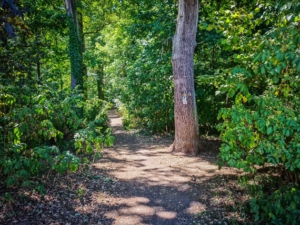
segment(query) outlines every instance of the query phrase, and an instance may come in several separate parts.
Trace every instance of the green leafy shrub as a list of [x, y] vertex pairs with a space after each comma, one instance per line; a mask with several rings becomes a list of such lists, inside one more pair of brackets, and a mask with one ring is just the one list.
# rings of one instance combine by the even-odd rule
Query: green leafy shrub
[[108, 120], [106, 112], [108, 110], [108, 106], [107, 102], [104, 101], [97, 98], [93, 98], [91, 99], [87, 99], [84, 103], [84, 115], [83, 117], [88, 121], [92, 121], [99, 115], [101, 115], [103, 119]]
[[[53, 92], [50, 86], [44, 85], [32, 87], [31, 91], [23, 95], [20, 93], [9, 93], [9, 91], [14, 90], [11, 86], [5, 86], [2, 90], [9, 94], [2, 94], [1, 114], [4, 116], [1, 119], [1, 146], [3, 146], [0, 151], [0, 174], [4, 176], [9, 187], [18, 184], [27, 184], [31, 177], [41, 175], [47, 171], [53, 170], [61, 173], [70, 172], [77, 170], [81, 163], [80, 158], [75, 155], [79, 153], [90, 154], [96, 150], [100, 151], [103, 144], [110, 145], [114, 142], [111, 134], [111, 130], [108, 125], [107, 109], [104, 102], [93, 105], [96, 101], [94, 99], [83, 103], [81, 94], [64, 90]], [[21, 101], [13, 97], [20, 95], [25, 99]], [[84, 114], [85, 118], [79, 113], [84, 109]]]
[[[265, 189], [265, 183], [254, 184], [252, 188], [253, 199], [250, 204], [251, 210], [255, 215], [255, 220], [270, 224], [299, 224], [299, 198], [300, 164], [300, 122], [299, 118], [300, 110], [300, 82], [299, 78], [300, 68], [300, 34], [298, 28], [299, 20], [298, 13], [300, 12], [299, 3], [293, 1], [289, 3], [272, 5], [265, 3], [256, 8], [251, 21], [253, 32], [250, 36], [232, 38], [234, 34], [231, 29], [224, 32], [224, 42], [235, 40], [239, 42], [237, 49], [244, 48], [241, 52], [234, 55], [235, 62], [239, 64], [228, 73], [223, 75], [224, 79], [218, 87], [218, 92], [225, 95], [232, 102], [232, 106], [220, 110], [218, 118], [223, 122], [218, 126], [223, 143], [220, 150], [220, 156], [223, 162], [230, 166], [242, 169], [255, 175], [259, 169], [270, 165], [274, 166], [273, 177], [282, 173], [280, 185], [270, 192]], [[264, 31], [259, 30], [264, 26]], [[242, 18], [241, 13], [238, 18]]]
[[[69, 19], [65, 16], [65, 11], [59, 2], [49, 4], [43, 1], [34, 3], [30, 2], [8, 3], [1, 4], [0, 11], [0, 17], [6, 21], [5, 28], [0, 30], [0, 144], [0, 177], [8, 186], [21, 185], [27, 186], [35, 183], [32, 179], [53, 171], [61, 173], [73, 172], [82, 164], [81, 155], [90, 154], [96, 150], [100, 151], [104, 144], [111, 145], [114, 140], [108, 127], [107, 103], [96, 99], [87, 99], [86, 86], [81, 75], [85, 74], [86, 70], [83, 65], [83, 55], [77, 57], [79, 63], [74, 66], [74, 49], [78, 54], [80, 42], [71, 35], [71, 39], [66, 37]], [[77, 80], [78, 90], [71, 90], [65, 87], [70, 87], [70, 70]], [[84, 137], [80, 146], [80, 142], [77, 133]], [[69, 55], [67, 49], [67, 42], [70, 41]], [[26, 13], [21, 13], [18, 9], [26, 9]], [[38, 186], [37, 190], [42, 190], [42, 186]], [[69, 27], [74, 34], [74, 27]], [[9, 10], [5, 9], [13, 9], [13, 14]], [[70, 69], [70, 57], [72, 64]]]
[[[103, 118], [99, 117], [94, 120], [94, 121], [90, 122], [86, 128], [77, 131], [74, 136], [75, 144], [75, 148], [77, 149], [77, 153], [82, 152], [89, 153], [93, 153], [94, 151], [95, 150], [100, 151], [102, 148], [102, 144], [106, 143], [106, 146], [112, 146], [112, 145], [114, 141], [114, 137], [110, 135], [112, 134], [112, 129], [107, 127], [103, 127]], [[104, 128], [104, 132], [102, 131]]]
[[264, 223], [268, 223], [272, 224], [281, 225], [287, 224], [296, 225], [300, 223], [300, 190], [298, 185], [294, 186], [286, 185], [288, 186], [283, 186], [269, 195], [263, 192], [262, 190], [256, 191], [256, 193], [258, 192], [257, 196], [250, 201], [251, 211], [255, 216], [255, 221], [263, 221]]
[[[127, 16], [136, 22], [131, 24], [128, 19], [119, 22], [120, 29], [115, 34], [115, 42], [107, 50], [107, 55], [112, 55], [112, 49], [114, 55], [111, 59], [110, 68], [106, 68], [109, 79], [106, 93], [109, 93], [109, 98], [116, 99], [122, 103], [124, 108], [119, 111], [125, 113], [123, 122], [127, 128], [134, 127], [139, 127], [150, 133], [164, 133], [174, 131], [173, 112], [174, 108], [173, 103], [173, 81], [171, 63], [172, 41], [173, 31], [175, 27], [173, 5], [173, 1], [158, 2], [148, 1], [141, 3], [138, 15], [135, 11], [129, 10]], [[119, 47], [113, 47], [116, 43]]]
[[[132, 116], [134, 119], [135, 124], [150, 132], [169, 132], [173, 130], [173, 102], [172, 79], [169, 74], [171, 74], [171, 67], [166, 65], [169, 60], [169, 55], [164, 55], [161, 59], [157, 59], [158, 50], [154, 49], [153, 43], [150, 42], [146, 49], [141, 53], [141, 57], [139, 57], [127, 71], [128, 75], [126, 81], [127, 91], [123, 92], [120, 99], [124, 104], [128, 113], [128, 119]], [[160, 67], [154, 66], [156, 62], [160, 62]]]
[[198, 83], [196, 93], [198, 112], [199, 130], [201, 134], [210, 135], [215, 135], [219, 133], [217, 129], [217, 125], [221, 122], [217, 119], [220, 109], [226, 106], [232, 105], [232, 102], [226, 101], [226, 94], [219, 92], [217, 87], [224, 82], [224, 76], [220, 75], [203, 75], [196, 78]]
[[[300, 162], [300, 156], [298, 150], [299, 140], [300, 122], [298, 118], [300, 101], [299, 96], [300, 87], [299, 82], [299, 76], [300, 68], [298, 62], [300, 62], [300, 53], [294, 50], [300, 46], [300, 33], [295, 31], [295, 26], [275, 28], [270, 32], [258, 37], [255, 42], [260, 43], [258, 50], [260, 53], [254, 54], [246, 60], [249, 63], [245, 69], [236, 68], [227, 78], [223, 85], [220, 86], [219, 91], [227, 93], [227, 98], [234, 98], [234, 105], [230, 108], [225, 108], [220, 111], [219, 116], [224, 122], [219, 127], [222, 133], [221, 137], [225, 143], [221, 147], [221, 156], [229, 165], [238, 167], [248, 171], [255, 171], [256, 165], [262, 165], [269, 163], [283, 167], [292, 173], [296, 173], [299, 177]], [[271, 39], [273, 44], [266, 42], [265, 39]]]

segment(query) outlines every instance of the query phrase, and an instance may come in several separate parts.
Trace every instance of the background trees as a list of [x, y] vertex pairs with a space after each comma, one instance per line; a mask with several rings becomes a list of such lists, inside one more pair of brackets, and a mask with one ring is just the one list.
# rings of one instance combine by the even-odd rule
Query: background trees
[[99, 51], [107, 55], [107, 61], [104, 69], [106, 84], [106, 97], [120, 106], [124, 115], [124, 121], [126, 126], [142, 126], [149, 132], [169, 132], [174, 129], [173, 102], [173, 87], [171, 62], [172, 42], [172, 36], [174, 35], [176, 12], [176, 6], [173, 1], [125, 1], [120, 4], [116, 10], [122, 10], [116, 14], [120, 17], [116, 23], [106, 27], [103, 32], [105, 36], [103, 46], [99, 46]]
[[[299, 182], [298, 141], [299, 121], [297, 117], [299, 106], [298, 96], [299, 85], [299, 5], [295, 0], [288, 3], [277, 1], [261, 1], [212, 1], [200, 3], [197, 37], [197, 45], [195, 52], [196, 99], [199, 115], [199, 126], [201, 134], [219, 134], [223, 142], [220, 155], [223, 163], [239, 168], [251, 173], [257, 183], [252, 186], [245, 182], [255, 197], [251, 203], [251, 211], [256, 214], [256, 219], [277, 223], [293, 223], [299, 219], [298, 209]], [[150, 14], [157, 4], [162, 8], [167, 6], [163, 0], [145, 4], [142, 0], [140, 3], [132, 2], [136, 8], [131, 9], [128, 1], [128, 12], [122, 28], [116, 28], [114, 38], [122, 43], [113, 54], [112, 63], [105, 69], [108, 80], [109, 85], [106, 93], [117, 100], [121, 110], [126, 113], [124, 122], [128, 126], [140, 125], [148, 130], [162, 132], [164, 126], [160, 126], [165, 110], [160, 111], [162, 105], [172, 110], [172, 82], [157, 81], [155, 76], [164, 77], [164, 72], [156, 69], [165, 67], [159, 62], [170, 62], [171, 55], [166, 54], [166, 61], [159, 60], [161, 55], [166, 49], [164, 45], [156, 51], [145, 51], [161, 43], [169, 43], [155, 32], [157, 27], [147, 21], [162, 21], [157, 18], [164, 18], [171, 26], [170, 38], [175, 28], [173, 17], [163, 17], [177, 7], [176, 2], [170, 3], [170, 7], [164, 8], [165, 13], [161, 17]], [[271, 169], [271, 177], [260, 176], [257, 166]], [[155, 104], [156, 96], [168, 96], [169, 101], [160, 100], [161, 104]], [[157, 86], [162, 84], [164, 88], [159, 88], [163, 94], [157, 95]], [[156, 45], [149, 44], [148, 37], [154, 38]], [[269, 193], [264, 192], [266, 187], [273, 188]], [[283, 179], [270, 178], [279, 174]], [[138, 24], [142, 15], [144, 16], [142, 25]], [[174, 111], [170, 111], [172, 120]], [[135, 33], [130, 33], [134, 26]], [[142, 30], [146, 25], [148, 30]], [[118, 72], [118, 78], [113, 77]], [[121, 48], [126, 45], [131, 47]]]
[[[47, 169], [63, 172], [76, 170], [80, 162], [75, 152], [91, 152], [95, 148], [100, 148], [103, 142], [110, 144], [112, 140], [107, 124], [106, 109], [110, 106], [104, 101], [113, 102], [122, 114], [126, 128], [138, 127], [153, 133], [174, 133], [174, 122], [173, 77], [171, 64], [172, 54], [172, 38], [176, 30], [177, 0], [138, 1], [133, 0], [119, 1], [97, 1], [87, 0], [75, 1], [78, 23], [70, 24], [63, 1], [9, 1], [0, 1], [0, 80], [0, 143], [0, 174], [5, 177], [7, 185], [23, 184], [30, 185], [29, 178], [40, 174]], [[193, 122], [195, 127], [199, 126], [200, 134], [220, 136], [223, 142], [220, 152], [221, 163], [242, 169], [250, 174], [254, 181], [251, 186], [246, 178], [245, 183], [254, 195], [250, 203], [251, 211], [258, 221], [262, 220], [268, 223], [296, 224], [299, 219], [299, 156], [299, 89], [300, 55], [299, 19], [300, 5], [296, 0], [287, 2], [274, 0], [264, 1], [227, 0], [223, 1], [200, 1], [199, 16], [194, 63], [195, 87], [198, 122]], [[80, 86], [71, 91], [71, 69], [79, 74]], [[262, 176], [259, 172], [263, 168], [269, 171], [269, 176]]]
[[[89, 154], [101, 149], [103, 143], [110, 145], [114, 139], [110, 136], [110, 130], [107, 123], [107, 104], [95, 98], [84, 98], [81, 90], [70, 90], [70, 55], [68, 51], [68, 37], [69, 31], [67, 23], [66, 11], [61, 1], [46, 2], [42, 1], [20, 1], [12, 6], [12, 1], [1, 1], [1, 17], [10, 27], [2, 32], [3, 36], [0, 49], [1, 66], [0, 77], [1, 81], [0, 90], [0, 141], [1, 145], [0, 152], [0, 174], [5, 180], [7, 186], [33, 186], [32, 177], [40, 176], [44, 174], [57, 171], [63, 173], [75, 171], [81, 163], [86, 161], [81, 159], [80, 154]], [[11, 14], [11, 7], [16, 7], [25, 13], [23, 19], [19, 13]], [[39, 183], [39, 190], [43, 190]]]

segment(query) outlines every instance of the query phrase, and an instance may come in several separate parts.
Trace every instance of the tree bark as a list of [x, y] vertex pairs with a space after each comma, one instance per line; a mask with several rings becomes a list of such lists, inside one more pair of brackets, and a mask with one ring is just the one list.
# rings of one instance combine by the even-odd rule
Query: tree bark
[[76, 0], [65, 0], [65, 6], [67, 15], [71, 17], [76, 28], [78, 37], [80, 36], [79, 24], [78, 20], [77, 11], [77, 7]]
[[80, 85], [80, 89], [83, 90], [83, 78], [84, 74], [83, 55], [82, 37], [81, 30], [78, 18], [77, 9], [77, 0], [64, 0], [65, 2], [66, 14], [67, 12], [68, 19], [71, 19], [71, 21], [68, 21], [69, 25], [69, 49], [70, 53], [71, 69], [71, 88], [73, 89], [78, 85]]
[[97, 85], [98, 97], [100, 100], [104, 100], [103, 84], [103, 77], [104, 73], [103, 66], [100, 66], [99, 70], [98, 68], [96, 72], [97, 74]]
[[199, 134], [197, 110], [195, 97], [194, 76], [194, 50], [196, 46], [196, 36], [198, 20], [198, 0], [179, 0], [178, 5], [178, 12], [176, 32], [173, 38], [173, 49], [172, 62], [174, 82], [174, 99], [175, 129], [175, 138], [173, 146], [173, 151], [178, 152], [182, 152], [186, 154], [195, 155], [199, 153]]

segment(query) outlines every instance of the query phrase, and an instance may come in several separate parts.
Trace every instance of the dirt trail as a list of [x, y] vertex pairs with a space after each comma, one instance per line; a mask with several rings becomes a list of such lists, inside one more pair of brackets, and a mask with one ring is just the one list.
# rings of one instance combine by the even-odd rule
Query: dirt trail
[[[200, 221], [195, 221], [200, 213], [209, 210], [213, 207], [219, 207], [220, 205], [213, 202], [215, 198], [208, 185], [214, 177], [221, 177], [218, 175], [228, 176], [235, 173], [233, 170], [226, 168], [220, 172], [214, 162], [216, 161], [216, 154], [208, 150], [201, 153], [199, 157], [190, 157], [178, 154], [172, 154], [170, 151], [171, 139], [164, 138], [139, 136], [123, 129], [121, 118], [112, 110], [110, 116], [111, 125], [114, 131], [115, 141], [113, 148], [104, 149], [104, 157], [94, 165], [95, 168], [106, 172], [108, 177], [112, 180], [114, 191], [108, 196], [104, 197], [99, 203], [104, 205], [105, 211], [103, 215], [107, 220], [106, 224], [118, 224], [122, 225], [147, 224], [159, 225], [194, 224]], [[225, 182], [222, 177], [220, 182]]]
[[[69, 173], [62, 175], [55, 173], [50, 173], [48, 177], [41, 178], [40, 182], [45, 188], [45, 194], [29, 187], [22, 189], [5, 187], [4, 182], [0, 182], [0, 224], [19, 225], [38, 225], [42, 224], [53, 225], [67, 224], [72, 225], [154, 225], [184, 225], [195, 224], [199, 225], [222, 224], [247, 224], [245, 217], [242, 213], [243, 201], [247, 199], [237, 184], [238, 171], [227, 168], [220, 169], [215, 165], [218, 148], [218, 141], [202, 141], [203, 149], [198, 157], [190, 157], [178, 154], [174, 154], [169, 150], [173, 139], [151, 136], [142, 136], [123, 129], [121, 118], [111, 111], [110, 120], [116, 138], [114, 146], [103, 150], [103, 157], [95, 160], [93, 164], [87, 163], [75, 173]], [[5, 198], [6, 191], [9, 195]]]

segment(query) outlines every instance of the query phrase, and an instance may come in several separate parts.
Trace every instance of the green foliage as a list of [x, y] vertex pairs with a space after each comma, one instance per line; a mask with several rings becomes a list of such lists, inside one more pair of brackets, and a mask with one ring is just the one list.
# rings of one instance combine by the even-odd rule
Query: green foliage
[[262, 221], [265, 223], [280, 225], [289, 224], [294, 225], [299, 224], [300, 220], [300, 190], [298, 185], [294, 186], [286, 185], [288, 186], [283, 186], [269, 195], [265, 193], [260, 189], [256, 190], [257, 196], [250, 201], [251, 212], [254, 213], [256, 221]]
[[[225, 122], [219, 127], [222, 132], [222, 137], [225, 142], [222, 147], [221, 157], [232, 166], [245, 169], [246, 171], [255, 170], [255, 165], [264, 165], [266, 162], [283, 166], [292, 172], [299, 170], [299, 159], [300, 155], [297, 151], [299, 140], [299, 135], [300, 125], [297, 117], [299, 109], [299, 79], [298, 75], [300, 71], [297, 63], [300, 59], [299, 52], [295, 51], [300, 46], [299, 37], [299, 32], [292, 22], [289, 27], [274, 26], [268, 32], [263, 35], [255, 35], [254, 41], [259, 44], [256, 49], [249, 50], [248, 56], [242, 55], [236, 56], [237, 60], [243, 57], [245, 69], [235, 68], [232, 73], [227, 78], [223, 85], [220, 86], [219, 91], [227, 93], [227, 98], [234, 98], [234, 106], [220, 111], [219, 118], [222, 118]], [[258, 53], [252, 53], [252, 51], [258, 51]]]
[[226, 98], [225, 94], [218, 91], [218, 87], [224, 82], [224, 75], [202, 75], [196, 78], [198, 83], [196, 92], [198, 111], [199, 123], [199, 127], [200, 133], [208, 135], [213, 135], [218, 134], [217, 127], [219, 123], [217, 119], [218, 114], [221, 109], [222, 108], [227, 106], [231, 103]]
[[[125, 127], [139, 127], [151, 132], [156, 132], [160, 133], [169, 132], [174, 129], [173, 118], [173, 85], [172, 70], [170, 62], [171, 60], [172, 43], [171, 38], [174, 32], [175, 24], [173, 21], [175, 16], [172, 9], [173, 5], [173, 1], [160, 1], [156, 2], [140, 1], [138, 11], [133, 7], [124, 2], [123, 5], [128, 8], [123, 17], [114, 28], [108, 28], [106, 42], [99, 50], [109, 56], [109, 66], [105, 69], [107, 80], [108, 80], [106, 93], [109, 100], [113, 101], [118, 105], [123, 105], [119, 112], [124, 112], [124, 123]], [[121, 104], [116, 103], [121, 101]]]
[[82, 54], [83, 50], [83, 46], [81, 38], [79, 35], [79, 32], [77, 27], [74, 23], [73, 18], [69, 15], [68, 14], [67, 21], [68, 19], [69, 35], [69, 50], [71, 66], [71, 71], [72, 75], [76, 82], [75, 83], [81, 88], [79, 89], [83, 89], [84, 81], [84, 73], [83, 56]]
[[[71, 18], [67, 16], [62, 1], [23, 1], [19, 3], [28, 9], [24, 20], [0, 8], [0, 19], [4, 21], [0, 26], [0, 172], [8, 186], [18, 185], [29, 186], [33, 177], [52, 171], [61, 173], [74, 172], [82, 163], [81, 156], [100, 152], [104, 144], [110, 146], [113, 142], [107, 116], [108, 103], [93, 97], [98, 96], [116, 104], [124, 118], [123, 122], [126, 129], [141, 127], [151, 132], [173, 132], [173, 81], [171, 65], [172, 39], [176, 25], [177, 5], [173, 0], [159, 1], [81, 1], [78, 5], [80, 32]], [[299, 223], [300, 129], [299, 115], [300, 101], [300, 50], [299, 18], [300, 4], [295, 1], [236, 1], [201, 1], [195, 58], [196, 90], [200, 129], [202, 133], [216, 134], [218, 128], [223, 142], [220, 155], [222, 162], [255, 175], [258, 169], [273, 165], [275, 175], [282, 175], [283, 182], [270, 186], [265, 182], [245, 181], [254, 197], [249, 206], [258, 223], [288, 224]], [[78, 89], [70, 90], [70, 72], [77, 83]], [[79, 189], [78, 196], [85, 194]], [[39, 185], [38, 190], [43, 191], [43, 187]], [[17, 38], [7, 38], [16, 34]]]
[[[63, 2], [55, 0], [50, 3], [46, 1], [24, 1], [18, 2], [19, 10], [26, 6], [26, 13], [24, 13], [24, 20], [20, 17], [10, 14], [4, 10], [0, 9], [0, 17], [11, 24], [14, 28], [15, 38], [9, 38], [2, 30], [3, 26], [1, 24], [0, 53], [0, 147], [0, 175], [5, 181], [8, 186], [20, 185], [27, 186], [37, 185], [31, 180], [46, 173], [55, 172], [64, 173], [76, 171], [82, 163], [82, 155], [94, 153], [97, 149], [97, 155], [104, 145], [112, 145], [114, 139], [111, 135], [111, 129], [108, 128], [107, 103], [89, 96], [88, 98], [82, 94], [83, 84], [83, 77], [85, 70], [83, 63], [83, 39], [78, 37], [76, 27], [69, 17], [67, 17]], [[70, 69], [81, 89], [70, 90]], [[43, 187], [37, 184], [38, 191], [43, 191]], [[69, 53], [67, 48], [69, 42]]]
[[[52, 171], [61, 173], [74, 172], [82, 163], [80, 154], [91, 154], [95, 150], [100, 151], [104, 144], [111, 145], [113, 141], [110, 128], [108, 130], [107, 104], [91, 98], [84, 103], [83, 96], [78, 90], [69, 90], [70, 75], [66, 59], [68, 55], [65, 46], [67, 37], [63, 37], [65, 17], [63, 15], [61, 23], [54, 28], [52, 23], [46, 23], [48, 14], [58, 2], [53, 2], [42, 16], [35, 7], [29, 4], [30, 13], [23, 22], [27, 24], [27, 31], [18, 30], [16, 39], [8, 39], [6, 44], [0, 43], [0, 57], [1, 61], [0, 82], [0, 175], [8, 186], [20, 185], [25, 186], [35, 186], [31, 179]], [[76, 133], [89, 133], [83, 144], [79, 147]], [[61, 11], [57, 10], [54, 16], [56, 18], [61, 16]], [[35, 6], [40, 9], [46, 9], [39, 5]]]
[[[24, 184], [33, 176], [39, 175], [48, 170], [53, 170], [61, 173], [77, 171], [81, 161], [75, 153], [93, 153], [95, 149], [100, 151], [104, 143], [109, 146], [114, 141], [107, 123], [108, 118], [106, 112], [105, 103], [93, 99], [83, 103], [82, 96], [75, 93], [67, 92], [64, 90], [60, 92], [54, 92], [49, 86], [43, 85], [31, 89], [32, 93], [36, 97], [30, 98], [30, 103], [20, 102], [11, 98], [12, 94], [5, 94], [5, 101], [10, 97], [10, 101], [2, 102], [1, 112], [3, 116], [1, 120], [1, 144], [4, 148], [0, 151], [0, 173], [6, 177], [6, 185], [11, 186], [20, 182]], [[86, 119], [81, 118], [78, 112], [83, 107], [86, 109], [84, 113]], [[12, 86], [6, 86], [3, 91], [15, 90]], [[94, 113], [98, 110], [98, 114]]]
[[249, 110], [243, 105], [237, 105], [229, 109], [220, 111], [220, 116], [226, 121], [219, 127], [223, 131], [222, 138], [225, 142], [222, 146], [221, 156], [223, 160], [227, 161], [230, 166], [234, 166], [242, 168], [246, 171], [255, 171], [256, 165], [263, 165], [266, 163], [271, 163], [279, 166], [283, 166], [290, 171], [298, 174], [300, 168], [299, 159], [300, 155], [297, 151], [299, 140], [299, 133], [300, 127], [295, 108], [287, 107], [283, 102], [276, 98], [268, 96], [263, 96], [263, 98], [257, 97], [256, 111]]
[[[139, 126], [144, 128], [149, 131], [156, 132], [170, 132], [173, 128], [173, 102], [172, 79], [169, 75], [171, 72], [171, 67], [166, 65], [169, 60], [168, 56], [157, 60], [156, 51], [150, 50], [152, 53], [147, 52], [148, 50], [142, 53], [140, 57], [133, 63], [132, 67], [127, 69], [126, 86], [126, 92], [123, 92], [121, 96], [121, 101], [125, 104], [130, 116], [132, 115], [135, 119], [135, 123]], [[154, 65], [158, 60], [162, 67], [155, 67]]]
[[87, 99], [84, 104], [84, 112], [83, 116], [86, 120], [91, 121], [95, 120], [97, 116], [101, 115], [102, 120], [101, 124], [108, 120], [107, 114], [106, 113], [109, 108], [109, 105], [104, 101], [97, 98], [89, 98], [91, 99]]
[[[230, 69], [222, 70], [219, 76], [200, 78], [200, 82], [208, 83], [212, 80], [214, 85], [217, 89], [216, 93], [226, 97], [226, 108], [220, 109], [218, 117], [222, 123], [218, 125], [223, 143], [220, 152], [221, 160], [230, 166], [255, 174], [259, 168], [274, 164], [277, 173], [285, 172], [284, 178], [287, 182], [283, 182], [269, 193], [265, 190], [265, 184], [254, 184], [252, 188], [254, 197], [250, 205], [257, 221], [276, 224], [299, 224], [299, 204], [300, 156], [299, 146], [300, 140], [300, 122], [298, 116], [300, 112], [300, 84], [299, 80], [300, 44], [299, 20], [300, 4], [296, 1], [291, 2], [282, 4], [278, 2], [274, 4], [264, 3], [246, 8], [236, 8], [230, 11], [219, 11], [219, 17], [223, 12], [226, 19], [207, 25], [207, 29], [215, 29], [220, 31], [223, 37], [221, 43], [227, 51], [234, 51], [233, 60], [236, 65]], [[244, 23], [236, 24], [240, 20]], [[292, 185], [286, 185], [288, 181]]]
[[[197, 42], [198, 44], [195, 50], [195, 66], [196, 88], [196, 96], [198, 111], [199, 130], [201, 134], [214, 135], [219, 135], [216, 126], [221, 122], [217, 120], [218, 111], [223, 107], [228, 107], [232, 105], [232, 101], [226, 97], [225, 93], [219, 90], [220, 85], [224, 84], [228, 74], [238, 64], [233, 60], [233, 56], [239, 51], [235, 43], [226, 43], [234, 37], [226, 37], [229, 35], [235, 35], [235, 39], [242, 39], [243, 34], [236, 35], [236, 30], [240, 27], [242, 29], [249, 30], [244, 20], [236, 18], [236, 14], [246, 13], [241, 17], [248, 20], [248, 15], [242, 7], [238, 8], [233, 1], [224, 1], [219, 4], [208, 2], [203, 3], [199, 13], [199, 22], [197, 36]], [[238, 26], [230, 23], [230, 21], [234, 21]], [[230, 29], [236, 29], [233, 31]]]

